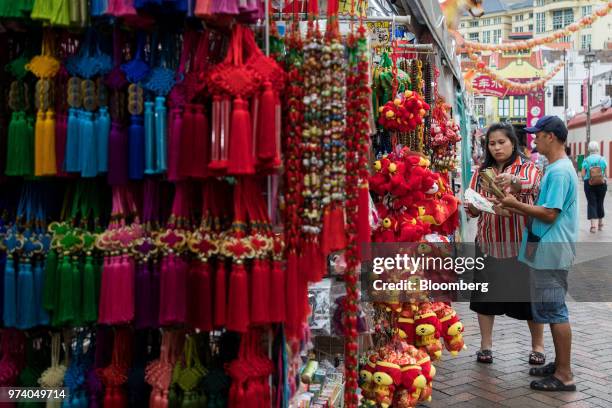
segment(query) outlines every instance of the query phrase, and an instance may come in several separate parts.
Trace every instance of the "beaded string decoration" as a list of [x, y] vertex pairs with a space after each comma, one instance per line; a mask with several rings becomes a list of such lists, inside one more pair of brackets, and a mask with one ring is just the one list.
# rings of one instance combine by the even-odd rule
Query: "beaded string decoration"
[[333, 251], [346, 247], [344, 202], [345, 202], [346, 148], [344, 137], [346, 121], [346, 106], [345, 49], [340, 37], [337, 18], [337, 1], [328, 1], [328, 20], [325, 44], [322, 49], [321, 62], [323, 69], [321, 77], [322, 120], [323, 124], [322, 151], [322, 182], [323, 192], [321, 200], [323, 216], [321, 239], [321, 251], [325, 257]]
[[322, 278], [324, 271], [324, 260], [320, 245], [322, 225], [322, 183], [323, 159], [322, 154], [323, 120], [321, 116], [322, 100], [323, 95], [321, 70], [323, 57], [321, 53], [322, 46], [321, 35], [318, 26], [314, 21], [318, 13], [318, 5], [316, 0], [312, 0], [308, 2], [309, 14], [308, 30], [304, 47], [304, 62], [303, 66], [305, 92], [304, 97], [304, 127], [301, 134], [302, 172], [304, 188], [302, 192], [303, 203], [301, 207], [302, 225], [302, 235], [300, 261], [300, 273], [308, 277], [309, 281], [316, 282]]
[[[411, 76], [413, 87], [414, 92], [417, 92], [421, 97], [423, 91], [422, 68], [422, 61], [419, 59], [414, 59], [412, 62], [412, 74]], [[414, 146], [413, 151], [423, 152], [424, 142], [424, 127], [421, 121], [415, 130], [414, 136], [415, 138], [413, 142]]]
[[[360, 253], [362, 246], [370, 242], [369, 219], [369, 202], [367, 156], [369, 148], [369, 118], [368, 120], [370, 98], [368, 56], [364, 25], [361, 17], [357, 33], [351, 32], [347, 40], [349, 60], [347, 79], [347, 125], [346, 134], [347, 148], [346, 171], [346, 187], [347, 245], [345, 256], [347, 265], [344, 276], [346, 288], [346, 305], [344, 318], [347, 340], [345, 344], [345, 375], [347, 379], [344, 401], [346, 407], [356, 407], [358, 402], [357, 393], [358, 348], [357, 337], [357, 320], [359, 309], [357, 284]], [[351, 2], [351, 12], [354, 17], [355, 0]]]
[[[435, 108], [434, 104], [433, 85], [434, 78], [432, 73], [434, 68], [429, 57], [424, 61], [424, 97], [425, 101], [431, 108], [432, 113]], [[432, 115], [427, 115], [424, 119], [424, 142], [423, 153], [430, 158], [432, 154], [430, 133], [431, 127]]]
[[288, 75], [288, 82], [284, 105], [286, 121], [283, 144], [284, 160], [284, 220], [286, 270], [286, 333], [289, 339], [301, 338], [299, 333], [302, 317], [299, 313], [299, 304], [305, 301], [305, 293], [299, 290], [307, 287], [300, 282], [307, 280], [307, 276], [298, 272], [298, 259], [302, 226], [301, 210], [303, 203], [302, 191], [304, 190], [301, 158], [302, 154], [302, 146], [301, 142], [305, 112], [304, 99], [305, 90], [303, 86], [304, 80], [304, 71], [302, 67], [304, 60], [303, 45], [299, 29], [299, 20], [297, 16], [297, 2], [294, 2], [294, 15], [293, 22], [286, 39], [286, 46], [285, 65]]

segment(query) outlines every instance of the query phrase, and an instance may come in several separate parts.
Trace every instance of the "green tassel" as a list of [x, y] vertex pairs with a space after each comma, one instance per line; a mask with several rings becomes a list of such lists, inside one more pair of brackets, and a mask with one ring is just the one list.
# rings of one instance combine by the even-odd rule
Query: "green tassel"
[[82, 305], [83, 281], [82, 277], [80, 259], [77, 257], [73, 257], [72, 262], [73, 291], [73, 313], [74, 319], [73, 326], [77, 327], [82, 326], [83, 321], [82, 310], [83, 312]]
[[32, 174], [33, 168], [33, 129], [31, 134], [32, 142], [31, 144], [28, 124], [26, 120], [24, 112], [13, 112], [11, 122], [9, 125], [6, 174], [12, 176], [27, 176]]
[[58, 257], [56, 250], [50, 250], [47, 255], [46, 259], [44, 280], [43, 299], [43, 307], [50, 313], [56, 311], [56, 307], [55, 296], [57, 292], [57, 289], [55, 285], [57, 277]]
[[35, 136], [34, 119], [31, 117], [27, 117], [26, 121], [26, 125], [24, 130], [25, 134], [24, 138], [26, 142], [26, 150], [24, 156], [24, 160], [23, 164], [22, 175], [27, 176], [32, 176], [34, 173], [34, 140]]
[[59, 268], [58, 276], [59, 278], [59, 294], [60, 292], [57, 322], [60, 326], [69, 323], [74, 320], [74, 286], [72, 268], [70, 262], [69, 256], [63, 256], [61, 264]]
[[95, 278], [95, 297], [96, 311], [98, 310], [100, 297], [102, 272], [103, 270], [104, 258], [99, 256], [95, 260], [94, 266]]
[[84, 323], [91, 323], [97, 321], [96, 282], [96, 271], [95, 271], [93, 258], [89, 253], [86, 257], [83, 273], [83, 309], [82, 307]]

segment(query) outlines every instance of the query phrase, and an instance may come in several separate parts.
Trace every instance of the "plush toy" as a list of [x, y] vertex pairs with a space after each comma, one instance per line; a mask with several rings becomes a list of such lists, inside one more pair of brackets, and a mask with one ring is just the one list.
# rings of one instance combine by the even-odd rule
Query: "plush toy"
[[424, 376], [426, 380], [426, 385], [423, 389], [419, 397], [420, 401], [431, 401], [431, 397], [433, 384], [433, 378], [435, 377], [436, 371], [435, 367], [432, 363], [429, 355], [426, 351], [422, 350], [418, 350], [417, 355], [417, 363], [421, 368]]
[[400, 314], [397, 321], [397, 333], [401, 339], [405, 341], [409, 344], [414, 344], [416, 339], [415, 335], [414, 316], [414, 312], [411, 307], [408, 308], [404, 307]]
[[417, 126], [423, 123], [423, 119], [430, 109], [430, 107], [418, 93], [408, 90], [399, 97], [389, 102], [379, 108], [379, 116], [378, 123], [385, 129], [390, 131], [409, 132], [415, 130]]
[[376, 403], [376, 395], [374, 391], [373, 375], [376, 371], [376, 366], [377, 354], [373, 354], [368, 357], [367, 363], [360, 372], [360, 378], [361, 382], [360, 386], [361, 390], [361, 393], [364, 398], [364, 403], [367, 406], [374, 406]]
[[425, 377], [422, 373], [422, 368], [417, 364], [415, 359], [410, 363], [413, 363], [401, 367], [402, 377], [402, 385], [408, 392], [407, 400], [404, 401], [407, 407], [415, 407], [418, 403], [421, 392], [428, 385]]
[[435, 312], [441, 324], [441, 331], [444, 341], [446, 349], [454, 356], [455, 356], [462, 350], [466, 349], [462, 334], [464, 330], [464, 327], [456, 313], [456, 311], [450, 306], [442, 302], [436, 302], [432, 304], [432, 308]]
[[440, 334], [441, 326], [435, 312], [431, 309], [431, 305], [428, 304], [420, 307], [418, 312], [415, 316], [414, 320], [416, 336], [416, 346], [424, 348], [434, 361], [440, 359], [442, 352], [442, 346], [440, 340]]
[[407, 214], [401, 214], [398, 224], [399, 235], [398, 240], [400, 242], [419, 242], [423, 236], [430, 232], [430, 228], [428, 224], [417, 218], [412, 217]]
[[399, 365], [388, 361], [377, 361], [375, 371], [373, 375], [373, 380], [375, 384], [374, 391], [377, 403], [383, 408], [387, 408], [392, 405], [395, 389], [401, 384], [402, 374], [401, 369]]
[[375, 162], [373, 168], [374, 166], [375, 173], [369, 177], [369, 186], [372, 191], [382, 196], [389, 192], [391, 188], [391, 179], [389, 169], [392, 163], [386, 156]]

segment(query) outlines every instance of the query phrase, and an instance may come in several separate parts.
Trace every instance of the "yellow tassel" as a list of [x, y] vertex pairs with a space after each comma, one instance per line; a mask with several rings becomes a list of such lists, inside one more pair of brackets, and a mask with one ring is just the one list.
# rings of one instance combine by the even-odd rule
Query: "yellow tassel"
[[55, 112], [49, 109], [46, 113], [46, 118], [44, 122], [44, 133], [42, 170], [44, 175], [53, 175], [57, 174], [55, 145]]
[[45, 130], [44, 125], [44, 112], [40, 110], [37, 113], [37, 117], [35, 125], [35, 139], [34, 146], [35, 150], [34, 161], [34, 176], [43, 176], [43, 158], [44, 154], [43, 150], [44, 140], [44, 134]]

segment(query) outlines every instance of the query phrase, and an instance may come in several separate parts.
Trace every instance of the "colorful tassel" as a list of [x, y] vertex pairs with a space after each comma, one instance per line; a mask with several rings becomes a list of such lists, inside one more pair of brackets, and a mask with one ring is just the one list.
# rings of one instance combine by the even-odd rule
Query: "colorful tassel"
[[194, 112], [193, 105], [186, 103], [183, 116], [182, 129], [180, 140], [179, 176], [182, 178], [191, 177], [192, 175], [193, 162], [195, 154], [193, 155], [195, 130], [194, 125]]
[[145, 152], [145, 138], [143, 122], [143, 115], [132, 115], [129, 130], [129, 145], [128, 149], [129, 153], [129, 178], [133, 180], [141, 180], [144, 176], [144, 168], [145, 162], [144, 158]]
[[92, 112], [82, 111], [79, 126], [79, 158], [81, 174], [82, 177], [94, 177], [98, 174], [96, 144], [97, 146]]
[[162, 96], [157, 96], [155, 99], [155, 146], [156, 170], [160, 173], [166, 172], [168, 168], [167, 160], [168, 152], [168, 134], [167, 119], [166, 98]]
[[85, 264], [83, 270], [83, 283], [82, 287], [83, 292], [82, 295], [83, 299], [82, 304], [82, 315], [84, 323], [91, 323], [96, 322], [98, 317], [97, 314], [98, 308], [97, 304], [96, 281], [94, 262], [92, 255], [87, 253], [85, 260]]
[[265, 162], [275, 159], [277, 151], [276, 138], [276, 122], [277, 98], [270, 82], [266, 81], [264, 84], [264, 89], [260, 97], [258, 113], [259, 114], [257, 130], [256, 149], [257, 159]]
[[16, 327], [23, 330], [31, 328], [35, 326], [37, 322], [37, 316], [36, 303], [33, 301], [35, 297], [34, 284], [34, 279], [31, 262], [28, 260], [20, 263], [17, 280], [17, 322]]
[[9, 255], [6, 260], [4, 272], [4, 286], [3, 309], [3, 323], [5, 327], [15, 327], [17, 322], [17, 295], [16, 272], [14, 266], [14, 262], [11, 256]]
[[[37, 325], [49, 325], [49, 316], [44, 307], [43, 308], [44, 294], [44, 288], [45, 278], [43, 265], [43, 261], [37, 261], [34, 266], [34, 295], [35, 309], [37, 312]], [[55, 253], [55, 251], [50, 251], [50, 253]]]
[[210, 160], [209, 131], [209, 127], [207, 118], [204, 112], [204, 106], [199, 104], [192, 105], [193, 111], [193, 130], [193, 146], [191, 152], [191, 161], [192, 165], [191, 172], [192, 177], [199, 178], [205, 178], [208, 174], [208, 165]]
[[249, 325], [249, 306], [248, 277], [243, 263], [234, 263], [232, 269], [230, 276], [228, 304], [226, 327], [227, 330], [234, 331], [241, 333], [246, 333]]
[[68, 111], [66, 144], [66, 151], [64, 161], [64, 170], [68, 172], [80, 172], [79, 157], [80, 150], [79, 145], [79, 127], [78, 110], [74, 108], [70, 108]]
[[239, 15], [239, 9], [237, 0], [217, 0], [213, 2], [213, 14], [218, 14]]
[[145, 174], [153, 174], [156, 172], [155, 153], [155, 121], [154, 102], [150, 101], [144, 101], [144, 123], [145, 145]]
[[109, 157], [108, 180], [109, 184], [114, 186], [127, 184], [128, 178], [128, 138], [126, 130], [119, 123], [112, 122], [108, 148], [109, 150]]
[[173, 108], [170, 114], [170, 131], [168, 139], [168, 171], [167, 176], [169, 181], [177, 181], [181, 178], [179, 177], [181, 140], [183, 123], [183, 118], [181, 108]]
[[234, 101], [231, 117], [231, 131], [229, 143], [229, 153], [228, 174], [233, 175], [252, 175], [255, 171], [254, 164], [252, 131], [250, 115], [248, 108], [248, 103], [244, 100], [238, 97]]
[[174, 253], [170, 253], [162, 262], [162, 266], [160, 280], [160, 315], [159, 322], [163, 325], [171, 325], [184, 323], [186, 319], [187, 273], [187, 263]]
[[36, 115], [36, 124], [34, 134], [34, 176], [43, 176], [43, 160], [44, 150], [43, 146], [45, 137], [44, 134], [45, 130], [45, 114], [43, 111], [39, 111]]
[[271, 272], [268, 260], [254, 259], [253, 264], [250, 289], [250, 319], [252, 324], [265, 324], [270, 322], [270, 310], [269, 306], [270, 288], [270, 278]]
[[278, 323], [285, 322], [286, 317], [287, 305], [286, 306], [287, 298], [285, 276], [285, 272], [283, 269], [283, 265], [281, 260], [275, 260], [272, 263], [272, 269], [270, 274], [269, 287], [269, 300], [268, 302], [270, 314], [270, 323]]
[[74, 285], [74, 276], [73, 274], [69, 256], [63, 255], [58, 271], [59, 285], [60, 290], [57, 314], [57, 323], [61, 325], [69, 324], [75, 317], [75, 306], [73, 297], [75, 292]]
[[96, 145], [97, 161], [97, 169], [98, 173], [108, 172], [108, 157], [109, 137], [111, 125], [111, 121], [107, 107], [100, 107], [95, 122]]
[[63, 166], [64, 165], [66, 150], [67, 124], [67, 115], [63, 114], [58, 114], [56, 118], [55, 141], [56, 170], [58, 175], [65, 175]]
[[225, 326], [227, 320], [226, 315], [227, 303], [226, 290], [226, 273], [225, 262], [222, 258], [217, 260], [217, 268], [215, 276], [214, 306], [214, 324], [215, 328], [221, 328]]

